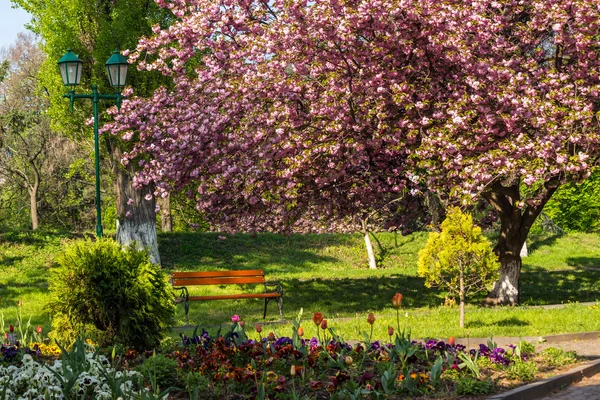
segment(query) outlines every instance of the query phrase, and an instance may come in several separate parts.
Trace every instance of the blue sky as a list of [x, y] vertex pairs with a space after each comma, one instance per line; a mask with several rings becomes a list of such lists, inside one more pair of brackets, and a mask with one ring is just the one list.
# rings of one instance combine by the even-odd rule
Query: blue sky
[[30, 15], [21, 9], [12, 9], [12, 4], [10, 0], [0, 0], [0, 48], [7, 46], [15, 42], [18, 33], [26, 31], [24, 24], [28, 23], [31, 19]]

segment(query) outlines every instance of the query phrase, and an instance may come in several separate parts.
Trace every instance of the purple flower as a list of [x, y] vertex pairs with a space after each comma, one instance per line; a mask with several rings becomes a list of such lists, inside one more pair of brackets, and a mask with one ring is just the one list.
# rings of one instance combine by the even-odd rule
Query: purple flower
[[437, 340], [433, 339], [429, 339], [425, 344], [425, 348], [429, 350], [430, 350], [436, 347], [437, 343], [438, 343]]

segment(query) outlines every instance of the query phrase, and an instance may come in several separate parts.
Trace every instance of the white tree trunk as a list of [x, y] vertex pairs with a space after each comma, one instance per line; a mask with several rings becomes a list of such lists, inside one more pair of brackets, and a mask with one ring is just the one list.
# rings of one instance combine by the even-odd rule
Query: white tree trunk
[[523, 246], [520, 252], [520, 257], [523, 258], [528, 256], [528, 251], [527, 246], [525, 241], [523, 244]]
[[158, 250], [157, 241], [156, 228], [155, 223], [147, 222], [140, 223], [128, 218], [117, 219], [117, 229], [116, 240], [121, 244], [126, 246], [135, 241], [139, 249], [146, 248], [149, 253], [151, 262], [155, 264], [160, 264], [160, 258]]
[[364, 237], [365, 245], [367, 250], [369, 262], [369, 268], [372, 269], [377, 269], [377, 266], [373, 248], [372, 243], [370, 239], [369, 230], [368, 232], [366, 221], [362, 221], [362, 230]]
[[[119, 161], [114, 168], [116, 178], [115, 183], [115, 188], [117, 212], [117, 225], [116, 240], [125, 247], [134, 241], [138, 248], [146, 248], [149, 252], [151, 263], [160, 264], [160, 259], [157, 240], [156, 225], [155, 199], [151, 196], [153, 192], [153, 186], [150, 185], [137, 189], [132, 186], [132, 178], [134, 175], [131, 165], [124, 167], [120, 165], [121, 153], [120, 149], [114, 148], [114, 158]], [[150, 200], [146, 200], [146, 196], [150, 196]]]

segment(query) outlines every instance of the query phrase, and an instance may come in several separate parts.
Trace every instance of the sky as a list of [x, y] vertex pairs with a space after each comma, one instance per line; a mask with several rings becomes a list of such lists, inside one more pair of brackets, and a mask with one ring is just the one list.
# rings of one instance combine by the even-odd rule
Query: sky
[[31, 18], [28, 13], [21, 9], [12, 9], [12, 4], [10, 0], [0, 0], [0, 48], [5, 47], [15, 42], [19, 32], [25, 32], [26, 30], [24, 24], [28, 23]]

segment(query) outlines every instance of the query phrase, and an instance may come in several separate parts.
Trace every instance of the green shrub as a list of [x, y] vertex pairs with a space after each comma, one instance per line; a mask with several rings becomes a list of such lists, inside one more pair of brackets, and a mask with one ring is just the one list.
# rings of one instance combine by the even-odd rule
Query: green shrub
[[481, 380], [470, 377], [466, 377], [459, 379], [456, 385], [456, 391], [457, 395], [484, 395], [492, 393], [494, 387], [492, 381], [488, 380]]
[[134, 369], [144, 376], [146, 383], [150, 385], [153, 379], [156, 384], [162, 390], [172, 387], [177, 387], [182, 388], [184, 385], [183, 378], [179, 373], [178, 362], [161, 354], [156, 354], [144, 360], [145, 361]]
[[163, 336], [163, 330], [172, 322], [174, 314], [173, 293], [166, 275], [159, 266], [151, 264], [146, 251], [137, 251], [133, 245], [123, 250], [115, 240], [101, 239], [96, 241], [86, 240], [73, 241], [58, 258], [59, 267], [53, 270], [49, 281], [51, 300], [48, 307], [53, 317], [53, 329], [63, 329], [55, 336], [72, 337], [80, 329], [91, 326], [103, 333], [106, 340], [103, 345], [119, 343], [127, 347], [146, 349], [157, 346]]

